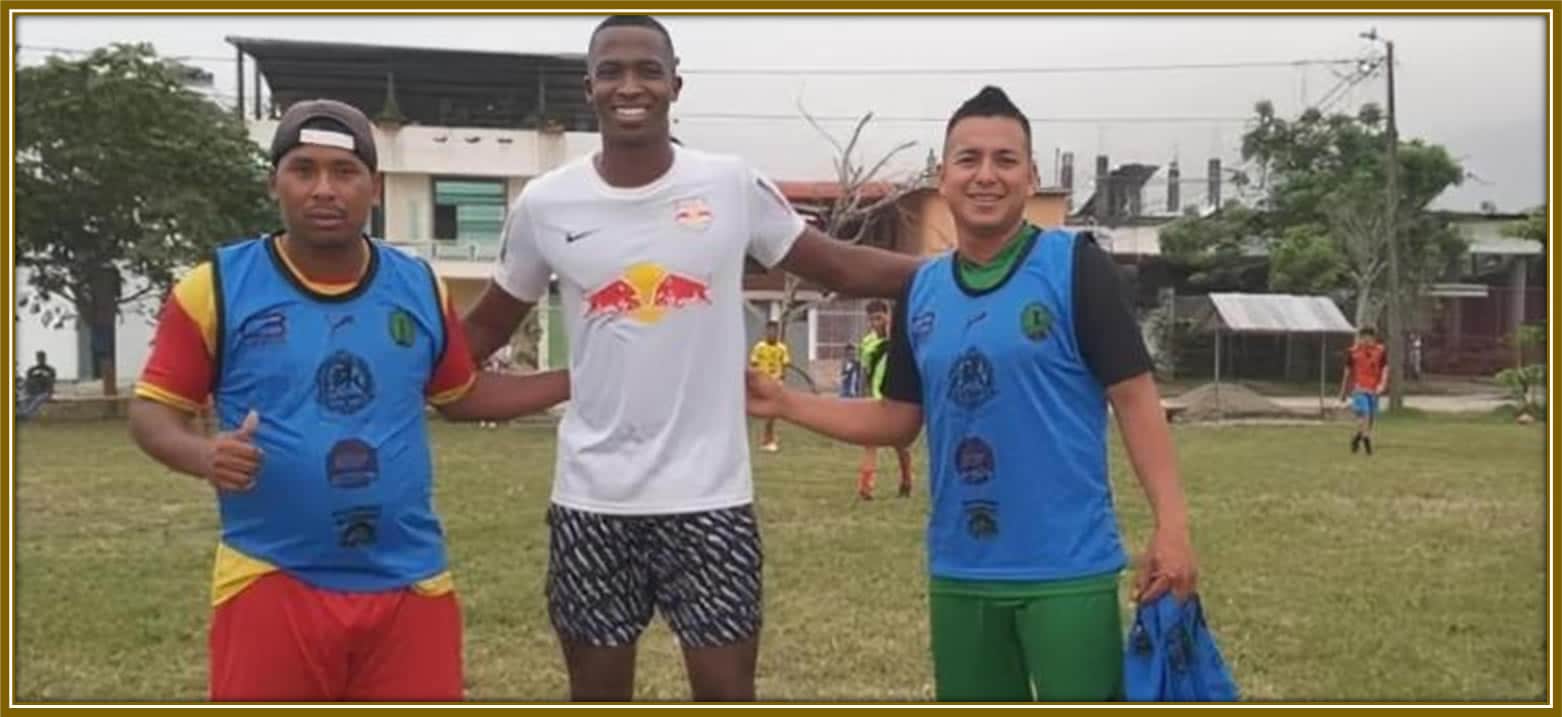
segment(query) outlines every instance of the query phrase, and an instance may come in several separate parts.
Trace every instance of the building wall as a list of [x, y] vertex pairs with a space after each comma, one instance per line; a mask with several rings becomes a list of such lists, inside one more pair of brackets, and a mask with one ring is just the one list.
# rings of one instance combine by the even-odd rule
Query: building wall
[[383, 206], [386, 218], [385, 227], [386, 238], [395, 241], [408, 241], [428, 239], [432, 237], [432, 188], [429, 174], [392, 173], [384, 175], [384, 191]]
[[[90, 376], [87, 329], [79, 329], [70, 321], [62, 328], [53, 328], [44, 321], [42, 312], [36, 314], [18, 304], [15, 310], [15, 363], [19, 375], [35, 362], [35, 353], [40, 350], [47, 352], [49, 364], [55, 368], [59, 381], [78, 381]], [[115, 371], [120, 386], [130, 385], [139, 375], [149, 354], [157, 313], [161, 306], [161, 296], [149, 296], [122, 307], [116, 329], [115, 356]], [[29, 295], [26, 269], [16, 269], [17, 301]], [[65, 309], [64, 302], [54, 302], [46, 306], [56, 309]], [[126, 289], [133, 292], [140, 283], [130, 282]]]
[[[406, 126], [392, 130], [376, 124], [374, 131], [380, 171], [388, 173], [408, 173], [432, 175], [511, 176], [535, 176], [572, 158], [583, 155], [601, 146], [596, 133], [547, 133], [530, 130], [420, 126]], [[249, 120], [250, 137], [262, 147], [269, 148], [277, 125], [276, 119]]]
[[[506, 182], [506, 199], [512, 203], [530, 179], [600, 148], [600, 137], [594, 133], [546, 133], [529, 130], [411, 126], [392, 129], [377, 125], [374, 131], [380, 171], [385, 175], [384, 204], [386, 238], [399, 242], [424, 242], [434, 239], [433, 177], [499, 178]], [[250, 120], [248, 127], [251, 138], [263, 148], [269, 147], [278, 122], [274, 119]]]
[[[907, 233], [910, 238], [910, 246], [901, 247], [903, 251], [915, 251], [923, 255], [938, 254], [955, 248], [956, 237], [953, 217], [945, 200], [935, 190], [922, 190], [905, 199]], [[1064, 225], [1067, 211], [1067, 194], [1035, 194], [1027, 200], [1025, 215], [1027, 219], [1038, 226], [1055, 227]]]
[[[529, 179], [574, 158], [596, 150], [601, 145], [596, 133], [540, 133], [535, 131], [445, 128], [411, 126], [392, 131], [376, 127], [376, 144], [385, 178], [384, 210], [386, 239], [414, 242], [432, 239], [433, 217], [432, 175], [504, 177], [507, 197], [513, 202]], [[36, 313], [17, 305], [14, 325], [15, 363], [20, 373], [33, 364], [35, 351], [45, 351], [61, 382], [80, 381], [88, 375], [85, 332], [72, 325], [53, 329]], [[115, 370], [121, 387], [132, 384], [143, 368], [149, 354], [161, 297], [150, 297], [123, 308], [117, 325]], [[440, 261], [434, 263], [446, 277], [456, 304], [463, 312], [480, 294], [492, 265], [489, 261]], [[250, 137], [263, 148], [269, 147], [277, 121], [266, 119], [249, 121]], [[25, 269], [17, 270], [17, 299], [27, 296]]]

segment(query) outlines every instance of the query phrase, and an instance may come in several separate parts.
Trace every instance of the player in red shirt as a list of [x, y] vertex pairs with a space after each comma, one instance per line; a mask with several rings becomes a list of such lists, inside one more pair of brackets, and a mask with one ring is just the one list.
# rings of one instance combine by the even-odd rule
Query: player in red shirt
[[1371, 434], [1378, 408], [1378, 396], [1388, 389], [1387, 351], [1378, 340], [1375, 329], [1370, 326], [1364, 326], [1359, 329], [1356, 341], [1346, 353], [1340, 396], [1342, 402], [1349, 400], [1353, 411], [1357, 416], [1357, 430], [1351, 442], [1351, 449], [1354, 454], [1364, 447], [1368, 456], [1373, 453]]

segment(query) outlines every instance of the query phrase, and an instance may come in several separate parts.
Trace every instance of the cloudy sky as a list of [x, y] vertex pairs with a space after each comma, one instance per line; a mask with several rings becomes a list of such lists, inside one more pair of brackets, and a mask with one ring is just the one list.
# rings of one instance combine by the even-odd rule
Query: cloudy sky
[[[1351, 85], [1341, 80], [1351, 66], [1296, 62], [1370, 57], [1382, 49], [1358, 36], [1371, 27], [1395, 42], [1400, 135], [1444, 144], [1472, 176], [1439, 199], [1438, 206], [1472, 210], [1488, 199], [1507, 212], [1542, 203], [1546, 187], [1547, 29], [1543, 18], [1520, 16], [1027, 16], [816, 16], [673, 16], [665, 16], [687, 75], [674, 132], [690, 145], [740, 154], [777, 179], [829, 179], [832, 148], [799, 117], [799, 104], [818, 116], [851, 117], [870, 111], [888, 119], [870, 124], [865, 151], [870, 158], [903, 141], [919, 143], [895, 168], [909, 172], [939, 143], [943, 117], [986, 83], [1002, 85], [1035, 122], [1036, 150], [1044, 177], [1053, 177], [1057, 151], [1075, 152], [1077, 181], [1089, 183], [1096, 153], [1108, 153], [1113, 163], [1181, 161], [1184, 203], [1199, 198], [1206, 159], [1218, 155], [1228, 167], [1240, 164], [1240, 138], [1255, 101], [1270, 99], [1289, 117], [1316, 103], [1341, 112], [1385, 97], [1385, 84], [1380, 74]], [[119, 41], [151, 42], [164, 54], [183, 57], [215, 73], [217, 93], [235, 93], [234, 49], [223, 38], [240, 36], [530, 52], [583, 52], [595, 16], [140, 16], [20, 16], [16, 37], [22, 62]], [[851, 123], [833, 120], [825, 125], [843, 139]], [[1146, 201], [1163, 201], [1164, 183]], [[1185, 67], [1251, 63], [1257, 67]]]

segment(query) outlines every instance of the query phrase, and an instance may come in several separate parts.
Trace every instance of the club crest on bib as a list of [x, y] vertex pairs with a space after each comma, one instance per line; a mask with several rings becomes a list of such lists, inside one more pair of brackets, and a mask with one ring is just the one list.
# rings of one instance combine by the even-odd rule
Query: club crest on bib
[[992, 362], [987, 356], [973, 347], [968, 349], [958, 357], [950, 369], [948, 379], [948, 397], [955, 405], [967, 410], [975, 410], [988, 402], [996, 395], [995, 372]]
[[964, 483], [975, 485], [985, 483], [993, 478], [995, 470], [995, 457], [991, 446], [988, 442], [977, 436], [968, 436], [960, 441], [955, 450], [956, 473]]
[[1021, 313], [1020, 320], [1022, 333], [1032, 341], [1039, 342], [1045, 340], [1051, 332], [1054, 322], [1053, 315], [1046, 305], [1040, 302], [1031, 302], [1025, 306]]
[[416, 325], [411, 315], [405, 310], [399, 308], [392, 311], [389, 316], [389, 335], [396, 345], [404, 348], [412, 346], [416, 337]]
[[315, 378], [316, 400], [322, 407], [331, 412], [343, 415], [354, 415], [364, 408], [375, 398], [374, 378], [369, 363], [358, 355], [345, 351], [336, 351], [325, 359], [317, 369]]

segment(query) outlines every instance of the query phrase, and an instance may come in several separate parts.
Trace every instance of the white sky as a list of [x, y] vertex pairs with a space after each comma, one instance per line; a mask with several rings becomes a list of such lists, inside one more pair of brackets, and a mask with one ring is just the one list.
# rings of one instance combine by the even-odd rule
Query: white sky
[[[1530, 16], [1172, 16], [799, 16], [789, 17], [664, 15], [686, 72], [685, 92], [675, 109], [676, 133], [687, 144], [743, 155], [777, 180], [832, 178], [830, 147], [798, 115], [799, 101], [815, 114], [943, 118], [984, 84], [1002, 85], [1035, 122], [1036, 149], [1044, 177], [1052, 178], [1055, 150], [1076, 153], [1076, 184], [1088, 187], [1097, 152], [1109, 153], [1112, 163], [1182, 161], [1184, 204], [1201, 196], [1206, 159], [1219, 155], [1228, 167], [1240, 164], [1240, 137], [1255, 102], [1270, 98], [1287, 117], [1320, 100], [1340, 81], [1326, 66], [1147, 71], [876, 76], [821, 74], [808, 69], [1042, 68], [1217, 63], [1363, 57], [1377, 50], [1357, 34], [1372, 27], [1396, 43], [1397, 102], [1401, 136], [1443, 144], [1477, 177], [1444, 194], [1437, 206], [1472, 210], [1487, 199], [1509, 212], [1542, 203], [1546, 195], [1548, 40], [1545, 18]], [[239, 36], [529, 52], [582, 52], [597, 17], [516, 15], [423, 17], [367, 16], [75, 16], [19, 16], [16, 37], [22, 63], [41, 61], [53, 48], [87, 49], [113, 42], [150, 42], [166, 55], [183, 56], [214, 73], [219, 93], [235, 93], [235, 50], [223, 38]], [[917, 167], [941, 138], [942, 121], [872, 123], [865, 148], [871, 157], [905, 140], [920, 143], [898, 167]], [[1375, 76], [1340, 94], [1332, 108], [1355, 110], [1362, 102], [1384, 100], [1384, 81]], [[711, 75], [701, 69], [801, 68], [791, 75]], [[736, 121], [701, 116], [716, 113], [784, 115], [776, 119]], [[1191, 122], [1124, 122], [1120, 118], [1213, 118]], [[1146, 203], [1164, 202], [1164, 186], [1151, 185]], [[828, 124], [843, 138], [849, 123]]]

